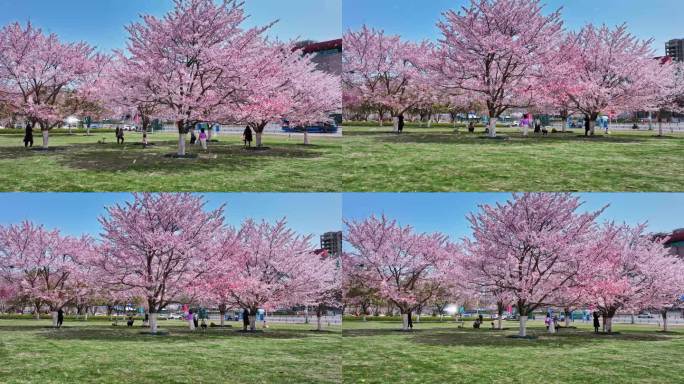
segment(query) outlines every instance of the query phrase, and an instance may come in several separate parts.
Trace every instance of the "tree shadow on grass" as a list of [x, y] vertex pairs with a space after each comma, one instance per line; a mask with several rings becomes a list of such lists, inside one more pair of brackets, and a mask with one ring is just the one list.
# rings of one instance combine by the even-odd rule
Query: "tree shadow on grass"
[[404, 133], [400, 135], [394, 134], [375, 135], [375, 141], [386, 143], [405, 144], [433, 144], [488, 145], [492, 144], [501, 145], [532, 145], [549, 144], [572, 143], [570, 142], [581, 143], [591, 142], [594, 143], [618, 143], [622, 144], [639, 143], [651, 140], [651, 138], [634, 136], [599, 136], [589, 137], [569, 135], [563, 136], [536, 136], [532, 135], [525, 137], [519, 134], [506, 133], [501, 135], [502, 138], [496, 139], [491, 139], [486, 136], [479, 134], [458, 134], [436, 133]]
[[273, 145], [270, 149], [262, 151], [252, 151], [244, 149], [242, 145], [228, 144], [214, 144], [206, 152], [198, 148], [189, 147], [186, 153], [197, 154], [197, 158], [191, 159], [177, 159], [164, 156], [176, 152], [175, 143], [167, 142], [157, 142], [155, 146], [144, 149], [139, 146], [121, 146], [107, 144], [87, 145], [80, 144], [74, 145], [72, 150], [62, 156], [61, 163], [71, 168], [93, 171], [149, 171], [165, 173], [173, 173], [196, 169], [200, 165], [218, 166], [225, 170], [242, 170], [250, 168], [256, 165], [255, 159], [310, 159], [317, 158], [323, 155], [318, 146], [302, 147], [289, 144], [285, 145]]
[[[158, 329], [169, 333], [165, 335], [154, 335], [140, 333], [150, 330], [146, 328], [110, 327], [112, 328], [98, 327], [87, 328], [81, 327], [44, 330], [38, 334], [48, 339], [55, 340], [107, 341], [146, 342], [151, 340], [169, 344], [191, 342], [207, 340], [241, 338], [270, 339], [303, 339], [313, 337], [318, 337], [316, 333], [305, 329], [301, 330], [270, 330], [252, 333], [233, 330], [214, 331], [209, 329], [205, 332], [198, 330], [193, 332], [184, 327], [171, 327]], [[15, 327], [19, 330], [36, 330], [35, 328]]]
[[654, 333], [639, 333], [633, 332], [616, 335], [596, 335], [589, 331], [563, 330], [555, 334], [549, 334], [543, 329], [529, 329], [527, 334], [535, 339], [516, 339], [509, 337], [517, 334], [517, 332], [493, 332], [486, 330], [458, 330], [454, 331], [441, 331], [423, 333], [413, 338], [414, 342], [422, 344], [446, 346], [476, 346], [509, 347], [538, 347], [542, 346], [559, 347], [564, 347], [586, 345], [592, 343], [631, 341], [666, 341], [672, 338]]

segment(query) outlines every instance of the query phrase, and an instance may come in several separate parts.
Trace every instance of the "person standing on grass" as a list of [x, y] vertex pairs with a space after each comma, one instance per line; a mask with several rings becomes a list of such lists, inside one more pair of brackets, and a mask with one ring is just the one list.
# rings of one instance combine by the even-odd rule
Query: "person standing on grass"
[[124, 129], [120, 127], [117, 127], [116, 132], [117, 144], [124, 144]]
[[248, 126], [247, 126], [244, 131], [243, 134], [243, 140], [245, 147], [246, 148], [251, 147], [252, 137], [252, 131], [250, 127]]
[[408, 326], [411, 331], [413, 328], [412, 313], [410, 310], [408, 313], [407, 319], [408, 317]]
[[30, 122], [27, 122], [25, 130], [24, 143], [26, 148], [31, 147], [33, 147], [33, 135], [32, 128], [33, 128]]
[[398, 117], [398, 132], [401, 133], [403, 132], [404, 124], [404, 118], [403, 114], [400, 114]]
[[199, 140], [203, 149], [206, 150], [207, 148], [207, 135], [204, 128], [201, 128], [199, 136]]
[[246, 331], [247, 331], [249, 324], [249, 318], [250, 312], [246, 307], [243, 311], [242, 315], [243, 325], [243, 330]]
[[64, 318], [64, 313], [61, 307], [57, 312], [57, 328], [61, 328]]
[[600, 326], [599, 315], [597, 311], [593, 312], [593, 325], [595, 333], [599, 333], [599, 328]]
[[191, 331], [194, 331], [195, 327], [194, 324], [194, 320], [193, 311], [191, 310], [189, 310], [187, 316], [186, 315], [186, 320], [188, 323], [189, 327]]

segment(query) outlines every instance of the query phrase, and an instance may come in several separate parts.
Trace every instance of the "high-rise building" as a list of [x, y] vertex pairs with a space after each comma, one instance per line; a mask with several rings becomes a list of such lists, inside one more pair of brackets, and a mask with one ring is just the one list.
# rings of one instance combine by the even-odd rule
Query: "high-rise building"
[[327, 232], [320, 236], [320, 245], [322, 249], [326, 249], [329, 255], [335, 257], [339, 257], [342, 252], [342, 234], [341, 230], [336, 232]]
[[672, 58], [676, 61], [684, 61], [684, 39], [674, 39], [666, 42], [666, 55]]

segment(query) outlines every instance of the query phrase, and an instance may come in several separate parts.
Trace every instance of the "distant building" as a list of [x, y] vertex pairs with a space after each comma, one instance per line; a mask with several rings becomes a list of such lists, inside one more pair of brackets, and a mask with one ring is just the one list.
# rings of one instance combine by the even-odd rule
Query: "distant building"
[[342, 70], [342, 39], [337, 39], [333, 40], [320, 42], [302, 42], [297, 48], [301, 48], [304, 54], [314, 54], [312, 61], [317, 64], [318, 69], [337, 76], [341, 76]]
[[665, 47], [666, 55], [670, 57], [676, 61], [684, 61], [684, 39], [674, 39], [667, 42]]
[[671, 250], [671, 253], [680, 257], [684, 258], [684, 228], [680, 228], [673, 231], [668, 237], [664, 245]]
[[337, 257], [341, 256], [342, 250], [342, 234], [341, 230], [336, 232], [327, 232], [320, 236], [320, 247], [326, 250], [330, 256]]

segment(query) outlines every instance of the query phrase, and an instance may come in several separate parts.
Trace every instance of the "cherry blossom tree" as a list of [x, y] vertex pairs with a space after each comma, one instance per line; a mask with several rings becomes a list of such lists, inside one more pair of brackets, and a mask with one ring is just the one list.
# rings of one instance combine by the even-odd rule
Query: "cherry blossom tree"
[[54, 34], [47, 35], [29, 23], [24, 27], [18, 23], [13, 23], [0, 30], [0, 90], [0, 104], [6, 104], [17, 114], [25, 118], [31, 130], [36, 124], [41, 128], [43, 140], [43, 148], [48, 148], [49, 140], [49, 130], [61, 123], [67, 115], [81, 113], [81, 107], [91, 94], [80, 92], [87, 89], [107, 62], [109, 57], [94, 52], [93, 48], [83, 42], [77, 43], [64, 43]]
[[408, 330], [408, 320], [411, 312], [432, 299], [444, 282], [446, 277], [444, 265], [449, 256], [447, 238], [441, 234], [417, 234], [410, 225], [402, 227], [394, 220], [389, 220], [384, 215], [379, 218], [373, 216], [361, 221], [347, 221], [347, 240], [353, 250], [346, 255], [352, 260], [354, 268], [344, 273], [353, 273], [368, 286], [377, 290], [381, 296], [400, 309], [403, 320], [403, 330]]
[[218, 267], [214, 261], [214, 254], [211, 250], [213, 236], [223, 228], [223, 207], [209, 211], [205, 211], [205, 202], [202, 197], [186, 194], [145, 194], [133, 194], [133, 201], [114, 205], [106, 208], [106, 214], [99, 218], [103, 231], [99, 258], [95, 263], [100, 270], [103, 283], [114, 289], [125, 289], [129, 295], [144, 298], [149, 313], [151, 333], [157, 333], [157, 314], [170, 303], [182, 296], [194, 292], [204, 275], [210, 273]]
[[[264, 42], [250, 65], [255, 69], [247, 80], [247, 84], [237, 105], [228, 105], [226, 113], [228, 119], [240, 122], [245, 122], [256, 132], [256, 147], [262, 147], [262, 133], [269, 122], [279, 122], [286, 118], [291, 124], [305, 125], [329, 120], [329, 114], [341, 109], [341, 91], [339, 78], [317, 69], [311, 55], [305, 55], [292, 44], [274, 43]], [[305, 130], [305, 143], [309, 142]]]
[[250, 329], [254, 332], [256, 325], [256, 314], [259, 309], [271, 310], [282, 307], [306, 304], [321, 296], [321, 287], [325, 287], [334, 273], [334, 263], [329, 258], [325, 260], [316, 255], [311, 244], [311, 236], [303, 236], [288, 228], [285, 218], [272, 224], [265, 221], [258, 223], [249, 218], [236, 233], [239, 249], [229, 235], [219, 248], [217, 255], [227, 263], [224, 276], [209, 282], [212, 291], [224, 292], [223, 297], [230, 305], [249, 310]]
[[69, 304], [73, 304], [76, 298], [80, 295], [87, 279], [81, 266], [86, 264], [94, 254], [93, 240], [87, 237], [77, 238], [62, 235], [56, 230], [47, 230], [42, 226], [26, 221], [20, 224], [0, 227], [0, 271], [5, 282], [14, 285], [18, 294], [35, 306], [37, 312], [46, 305], [52, 313], [53, 326], [57, 327], [57, 311]]
[[384, 31], [371, 28], [364, 25], [359, 31], [349, 31], [344, 35], [343, 68], [343, 91], [350, 94], [347, 99], [353, 98], [357, 104], [380, 106], [390, 110], [397, 130], [398, 117], [422, 101], [424, 90], [430, 87], [427, 74], [428, 65], [433, 47], [427, 42], [416, 43], [403, 41], [399, 36], [385, 35]]
[[241, 25], [246, 18], [242, 4], [234, 0], [224, 0], [217, 4], [212, 0], [174, 0], [175, 8], [161, 19], [150, 15], [143, 16], [143, 20], [126, 27], [130, 35], [126, 53], [118, 52], [116, 56], [130, 72], [138, 75], [143, 99], [153, 102], [164, 109], [164, 115], [174, 120], [179, 132], [179, 156], [185, 156], [185, 137], [189, 129], [199, 122], [212, 121], [216, 113], [239, 100], [241, 93], [248, 85], [245, 79], [252, 78], [255, 70], [253, 59], [262, 48], [263, 33], [269, 26], [242, 30]]
[[470, 5], [458, 11], [450, 10], [444, 13], [444, 19], [437, 24], [443, 36], [439, 42], [438, 59], [433, 67], [436, 72], [434, 76], [436, 84], [448, 90], [468, 91], [487, 107], [490, 119], [489, 132], [490, 137], [496, 137], [496, 123], [501, 114], [511, 108], [527, 107], [542, 93], [535, 89], [542, 76], [544, 67], [553, 63], [554, 52], [561, 38], [562, 26], [559, 10], [544, 16], [540, 0], [471, 0]]
[[[633, 227], [608, 223], [601, 229], [599, 241], [602, 245], [603, 251], [594, 266], [593, 273], [582, 277], [585, 281], [584, 292], [588, 302], [594, 305], [604, 317], [605, 332], [612, 333], [612, 319], [619, 310], [665, 309], [677, 301], [684, 289], [682, 277], [684, 270], [684, 262], [668, 253], [661, 240], [654, 240], [651, 235], [645, 232], [646, 226], [642, 224]], [[663, 329], [667, 330], [666, 316]]]
[[673, 62], [669, 57], [664, 60], [659, 58], [659, 65], [651, 64], [655, 73], [655, 78], [657, 82], [656, 91], [650, 99], [649, 103], [645, 105], [645, 109], [656, 112], [658, 123], [658, 135], [663, 136], [662, 111], [677, 112], [684, 112], [684, 63], [680, 62]]
[[512, 199], [502, 204], [480, 206], [480, 212], [467, 216], [473, 230], [472, 239], [464, 239], [464, 245], [467, 261], [463, 268], [478, 276], [478, 284], [484, 289], [492, 293], [505, 294], [513, 300], [520, 316], [519, 336], [526, 337], [526, 317], [540, 306], [551, 304], [553, 296], [573, 279], [578, 272], [573, 259], [586, 257], [585, 243], [594, 229], [596, 217], [604, 210], [582, 213], [577, 212], [581, 204], [578, 198], [565, 193], [526, 193], [513, 195]]
[[652, 59], [654, 55], [651, 46], [652, 40], [639, 40], [628, 32], [627, 26], [623, 24], [613, 29], [603, 25], [599, 27], [589, 24], [576, 33], [569, 33], [562, 44], [560, 49], [568, 54], [573, 59], [569, 62], [572, 81], [565, 89], [566, 94], [575, 110], [583, 114], [588, 121], [590, 134], [594, 135], [595, 121], [601, 112], [637, 110], [646, 107], [654, 95], [658, 94], [659, 84], [657, 62]]

